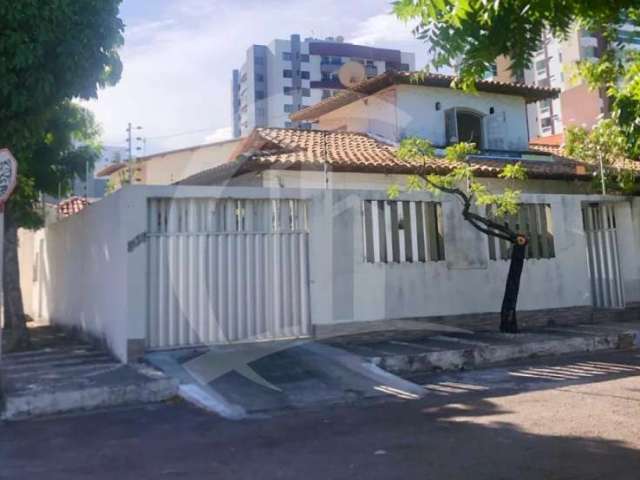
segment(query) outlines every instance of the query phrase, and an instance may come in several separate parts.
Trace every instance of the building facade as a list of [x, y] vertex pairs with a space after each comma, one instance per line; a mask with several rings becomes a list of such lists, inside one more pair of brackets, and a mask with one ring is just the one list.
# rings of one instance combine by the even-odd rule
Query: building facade
[[[556, 38], [549, 34], [544, 35], [540, 48], [531, 59], [531, 67], [522, 72], [511, 72], [509, 58], [499, 57], [496, 61], [496, 67], [490, 77], [502, 81], [517, 81], [540, 86], [561, 89], [561, 94], [557, 99], [540, 101], [528, 107], [528, 120], [531, 139], [562, 134], [566, 127], [574, 125], [590, 128], [599, 120], [600, 116], [608, 111], [608, 102], [604, 92], [591, 90], [579, 76], [577, 70], [577, 63], [584, 60], [593, 60], [598, 58], [604, 46], [601, 38], [594, 34], [575, 27], [565, 39]], [[619, 43], [626, 48], [640, 48], [640, 32], [630, 27], [620, 29]]]
[[415, 67], [415, 54], [400, 51], [345, 43], [342, 37], [322, 39], [307, 38], [303, 40], [295, 33], [288, 40], [276, 39], [267, 46], [255, 44], [248, 49], [245, 61], [241, 68], [232, 72], [232, 93], [233, 131], [235, 137], [245, 136], [257, 127], [297, 127], [310, 128], [312, 124], [291, 122], [289, 115], [332, 95], [343, 88], [338, 79], [338, 71], [343, 64], [353, 61], [364, 64], [368, 78], [390, 70], [401, 71], [412, 71]]

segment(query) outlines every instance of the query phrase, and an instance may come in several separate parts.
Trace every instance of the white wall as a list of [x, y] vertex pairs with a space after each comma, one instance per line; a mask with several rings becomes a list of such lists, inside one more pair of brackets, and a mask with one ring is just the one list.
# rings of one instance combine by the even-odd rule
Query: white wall
[[[462, 220], [458, 203], [450, 197], [442, 196], [446, 261], [421, 264], [371, 264], [364, 261], [362, 203], [363, 199], [382, 200], [387, 198], [381, 182], [376, 187], [344, 189], [290, 188], [129, 186], [98, 202], [78, 214], [48, 227], [44, 232], [43, 270], [39, 278], [43, 286], [43, 316], [55, 323], [80, 327], [105, 340], [120, 359], [126, 360], [131, 342], [143, 342], [146, 336], [147, 310], [147, 206], [147, 198], [298, 198], [310, 201], [309, 222], [310, 228], [309, 261], [311, 321], [318, 324], [492, 312], [499, 311], [509, 262], [489, 260], [487, 239]], [[640, 259], [636, 253], [640, 239], [640, 200], [582, 195], [524, 194], [523, 202], [551, 204], [556, 257], [551, 259], [527, 260], [523, 274], [519, 309], [530, 310], [592, 305], [586, 255], [586, 241], [582, 224], [581, 207], [584, 202], [607, 200], [616, 202], [619, 246], [627, 302], [640, 301]], [[429, 193], [402, 194], [401, 199], [434, 200]]]
[[[322, 116], [318, 127], [330, 130], [344, 126], [350, 131], [378, 134], [395, 141], [408, 136], [418, 136], [428, 139], [435, 145], [446, 145], [445, 124], [445, 110], [455, 107], [472, 109], [485, 115], [485, 135], [487, 139], [485, 148], [513, 150], [528, 150], [528, 138], [525, 99], [518, 96], [480, 92], [472, 94], [453, 89], [410, 85], [397, 85], [355, 102]], [[436, 102], [440, 102], [440, 110], [436, 110]], [[494, 113], [490, 114], [490, 107], [494, 107]]]

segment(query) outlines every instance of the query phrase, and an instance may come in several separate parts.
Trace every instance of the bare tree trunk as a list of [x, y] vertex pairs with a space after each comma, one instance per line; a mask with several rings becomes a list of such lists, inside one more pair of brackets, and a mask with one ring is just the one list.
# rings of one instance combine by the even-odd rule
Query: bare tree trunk
[[522, 272], [524, 264], [526, 248], [526, 241], [514, 242], [513, 244], [509, 270], [507, 278], [504, 296], [501, 311], [501, 316], [500, 331], [508, 333], [518, 333], [518, 328], [516, 310]]
[[8, 342], [7, 351], [17, 351], [30, 348], [31, 344], [29, 332], [27, 328], [20, 286], [20, 279], [18, 253], [18, 227], [7, 208], [5, 216], [4, 253], [3, 284], [5, 323], [5, 329], [8, 334]]

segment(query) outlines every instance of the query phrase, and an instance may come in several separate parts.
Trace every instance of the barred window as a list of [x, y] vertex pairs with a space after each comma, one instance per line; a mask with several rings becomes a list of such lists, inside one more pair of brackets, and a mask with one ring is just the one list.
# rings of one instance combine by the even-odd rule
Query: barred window
[[[521, 204], [517, 215], [499, 218], [495, 217], [493, 207], [487, 207], [487, 216], [498, 222], [503, 223], [510, 228], [527, 236], [529, 242], [526, 251], [526, 259], [555, 258], [554, 239], [550, 204]], [[489, 237], [489, 254], [491, 260], [509, 260], [511, 255], [511, 243], [507, 241], [493, 237]]]
[[415, 201], [364, 200], [363, 205], [364, 257], [366, 263], [423, 263], [429, 261], [440, 261], [445, 259], [442, 224], [442, 212], [440, 203]]

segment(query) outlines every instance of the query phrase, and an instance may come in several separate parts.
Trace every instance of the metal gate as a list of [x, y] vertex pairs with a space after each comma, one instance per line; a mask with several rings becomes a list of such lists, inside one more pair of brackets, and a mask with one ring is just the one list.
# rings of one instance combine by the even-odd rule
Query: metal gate
[[583, 206], [583, 222], [587, 240], [587, 255], [593, 301], [594, 307], [605, 308], [624, 308], [624, 295], [618, 248], [615, 212], [613, 204], [603, 204], [597, 203]]
[[148, 316], [147, 343], [149, 348], [167, 348], [209, 344], [222, 344], [308, 336], [310, 329], [308, 266], [308, 227], [306, 203], [298, 200], [174, 199], [149, 199], [149, 223]]

